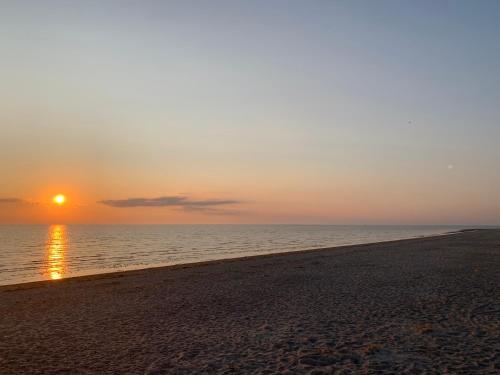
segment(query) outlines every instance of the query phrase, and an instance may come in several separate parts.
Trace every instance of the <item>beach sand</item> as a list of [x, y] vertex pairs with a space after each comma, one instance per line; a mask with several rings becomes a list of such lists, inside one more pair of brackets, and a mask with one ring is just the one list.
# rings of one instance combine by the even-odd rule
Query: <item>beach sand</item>
[[47, 282], [0, 287], [0, 374], [187, 374], [191, 373], [320, 374], [338, 373], [409, 374], [500, 374], [500, 230], [482, 230], [445, 236], [258, 257], [193, 265], [151, 269]]

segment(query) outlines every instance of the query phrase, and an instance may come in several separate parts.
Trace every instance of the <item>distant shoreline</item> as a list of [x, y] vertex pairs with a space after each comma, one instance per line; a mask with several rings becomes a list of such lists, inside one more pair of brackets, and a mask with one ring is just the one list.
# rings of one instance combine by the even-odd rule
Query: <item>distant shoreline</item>
[[172, 269], [198, 267], [213, 264], [217, 264], [227, 262], [235, 262], [241, 260], [243, 261], [261, 257], [284, 256], [295, 254], [314, 252], [331, 251], [335, 250], [360, 248], [377, 244], [390, 244], [415, 240], [439, 238], [445, 236], [485, 230], [495, 230], [493, 229], [469, 228], [435, 234], [413, 237], [401, 239], [357, 244], [315, 248], [299, 250], [253, 255], [238, 257], [216, 259], [197, 262], [143, 267], [133, 268], [116, 271], [78, 275], [64, 278], [59, 280], [45, 280], [8, 284], [0, 285], [0, 293], [4, 290], [37, 287], [53, 284], [57, 284], [80, 279], [90, 280], [104, 278], [121, 277], [138, 272], [151, 270]]

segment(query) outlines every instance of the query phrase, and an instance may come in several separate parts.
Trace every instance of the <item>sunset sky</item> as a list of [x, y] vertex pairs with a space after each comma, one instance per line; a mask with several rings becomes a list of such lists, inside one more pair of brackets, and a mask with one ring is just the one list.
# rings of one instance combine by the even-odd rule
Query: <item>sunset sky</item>
[[[500, 224], [500, 42], [500, 1], [93, 1], [35, 1], [1, 1], [0, 11], [0, 223], [291, 223], [374, 224]], [[60, 192], [68, 198], [64, 205], [55, 205], [52, 198]]]

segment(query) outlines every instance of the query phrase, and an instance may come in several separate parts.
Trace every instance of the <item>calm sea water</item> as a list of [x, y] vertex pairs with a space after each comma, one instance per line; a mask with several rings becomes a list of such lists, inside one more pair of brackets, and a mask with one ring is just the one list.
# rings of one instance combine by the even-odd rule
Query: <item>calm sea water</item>
[[318, 225], [149, 225], [145, 226], [91, 225], [53, 225], [49, 226], [5, 225], [0, 227], [0, 285], [42, 280], [58, 279], [79, 275], [103, 273], [124, 270], [246, 256], [352, 244], [357, 244], [440, 234], [461, 229], [456, 226], [340, 226]]

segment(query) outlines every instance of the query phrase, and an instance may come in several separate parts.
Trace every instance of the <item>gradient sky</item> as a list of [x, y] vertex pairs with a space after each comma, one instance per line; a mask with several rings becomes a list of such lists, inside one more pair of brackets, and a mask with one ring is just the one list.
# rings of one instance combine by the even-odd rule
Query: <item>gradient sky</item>
[[[0, 223], [221, 223], [500, 224], [500, 2], [492, 1], [13, 1], [0, 2]], [[68, 196], [68, 205], [59, 208], [50, 203], [52, 195], [62, 192]]]

